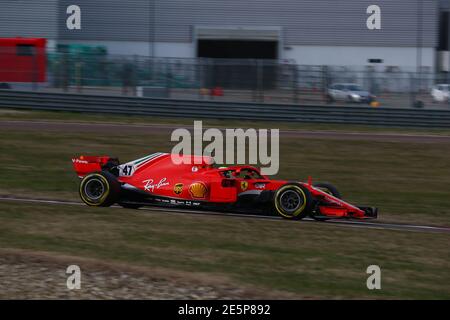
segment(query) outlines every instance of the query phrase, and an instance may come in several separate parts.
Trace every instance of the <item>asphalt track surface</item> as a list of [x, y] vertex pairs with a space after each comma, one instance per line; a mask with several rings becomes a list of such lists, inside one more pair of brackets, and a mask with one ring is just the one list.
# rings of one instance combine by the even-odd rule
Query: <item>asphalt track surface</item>
[[[71, 132], [76, 133], [80, 132], [103, 133], [109, 133], [114, 132], [128, 134], [134, 134], [157, 133], [167, 132], [168, 134], [175, 129], [182, 128], [193, 129], [193, 125], [155, 124], [127, 124], [109, 123], [87, 122], [66, 122], [25, 120], [0, 120], [0, 129], [7, 130], [17, 130], [19, 127], [21, 131]], [[329, 131], [313, 131], [290, 129], [282, 129], [279, 134], [283, 137], [314, 138], [318, 139], [347, 140], [365, 140], [385, 142], [402, 142], [425, 143], [450, 143], [450, 135], [411, 134], [405, 133], [381, 133]], [[202, 129], [207, 129], [207, 126]]]
[[[337, 226], [342, 227], [363, 228], [368, 229], [391, 230], [414, 232], [443, 233], [450, 234], [450, 227], [444, 227], [421, 225], [416, 225], [392, 223], [345, 220], [329, 220], [325, 222], [320, 222], [310, 219], [305, 219], [297, 221], [289, 221], [277, 216], [264, 216], [251, 213], [247, 214], [229, 213], [209, 211], [186, 209], [174, 208], [158, 207], [145, 207], [137, 210], [138, 212], [147, 213], [181, 214], [188, 215], [217, 216], [227, 217], [231, 219], [253, 219], [268, 220], [276, 222], [295, 223], [311, 223]], [[43, 199], [6, 197], [0, 197], [0, 202], [10, 202], [29, 203], [55, 205], [87, 206], [83, 202]], [[119, 206], [112, 206], [113, 209], [122, 208]]]

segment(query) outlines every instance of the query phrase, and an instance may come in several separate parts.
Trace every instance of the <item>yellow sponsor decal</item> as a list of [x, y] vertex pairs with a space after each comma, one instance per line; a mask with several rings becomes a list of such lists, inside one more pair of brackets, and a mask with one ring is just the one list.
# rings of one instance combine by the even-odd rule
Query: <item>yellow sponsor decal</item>
[[178, 183], [174, 185], [174, 193], [178, 195], [182, 193], [183, 189], [183, 185], [182, 183]]
[[189, 192], [193, 198], [205, 198], [208, 191], [208, 189], [206, 185], [202, 182], [196, 182], [192, 184], [191, 184], [189, 188]]

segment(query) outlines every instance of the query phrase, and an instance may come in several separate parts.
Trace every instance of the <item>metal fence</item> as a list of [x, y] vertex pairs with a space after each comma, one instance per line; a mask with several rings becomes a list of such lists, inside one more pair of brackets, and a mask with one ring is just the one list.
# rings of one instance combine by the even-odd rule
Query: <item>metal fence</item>
[[366, 106], [335, 106], [331, 108], [329, 106], [264, 103], [208, 101], [175, 99], [141, 98], [134, 97], [91, 95], [68, 93], [54, 93], [7, 90], [0, 90], [0, 108], [24, 109], [58, 111], [86, 112], [110, 114], [143, 115], [158, 117], [177, 117], [197, 119], [213, 119], [256, 120], [283, 122], [327, 123], [372, 125], [381, 126], [436, 128], [450, 128], [450, 110], [386, 108], [373, 108]]
[[[39, 90], [47, 92], [62, 92], [184, 99], [194, 99], [243, 102], [278, 103], [339, 105], [352, 103], [348, 101], [331, 102], [328, 96], [330, 86], [337, 83], [352, 83], [357, 84], [374, 95], [381, 106], [401, 108], [421, 107], [428, 108], [446, 109], [450, 108], [448, 101], [434, 101], [430, 91], [435, 84], [449, 83], [449, 75], [436, 73], [426, 70], [420, 73], [405, 72], [394, 68], [386, 68], [381, 71], [371, 66], [360, 67], [318, 66], [297, 65], [289, 61], [263, 60], [210, 59], [152, 58], [140, 56], [110, 55], [102, 51], [86, 54], [81, 54], [66, 52], [55, 52], [47, 53], [47, 81], [43, 83], [38, 82], [5, 84], [2, 86], [20, 90]], [[8, 69], [7, 72], [24, 72], [37, 73], [32, 64], [26, 69]], [[4, 67], [0, 71], [0, 75], [5, 72]]]

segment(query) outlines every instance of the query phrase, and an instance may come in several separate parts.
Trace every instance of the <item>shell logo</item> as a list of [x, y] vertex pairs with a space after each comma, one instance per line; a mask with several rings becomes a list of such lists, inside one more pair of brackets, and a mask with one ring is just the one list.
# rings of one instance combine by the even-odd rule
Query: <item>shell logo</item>
[[191, 184], [189, 188], [189, 192], [193, 198], [205, 198], [208, 191], [208, 189], [206, 185], [202, 182], [196, 182], [192, 184]]

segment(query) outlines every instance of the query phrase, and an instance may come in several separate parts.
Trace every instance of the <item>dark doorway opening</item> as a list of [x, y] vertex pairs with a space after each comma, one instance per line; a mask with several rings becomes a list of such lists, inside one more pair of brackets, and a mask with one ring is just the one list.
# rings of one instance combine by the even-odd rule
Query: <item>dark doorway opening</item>
[[449, 41], [448, 43], [449, 35], [449, 12], [441, 12], [440, 14], [439, 29], [439, 35], [438, 50], [443, 51], [448, 51], [449, 47]]
[[273, 60], [277, 59], [278, 45], [277, 41], [254, 41], [232, 40], [198, 40], [198, 57], [232, 59], [262, 59]]
[[255, 41], [233, 40], [198, 40], [197, 47], [198, 57], [203, 58], [212, 58], [204, 67], [203, 73], [206, 87], [218, 87], [237, 89], [267, 89], [274, 88], [276, 84], [277, 67], [276, 60], [278, 57], [278, 41]]

